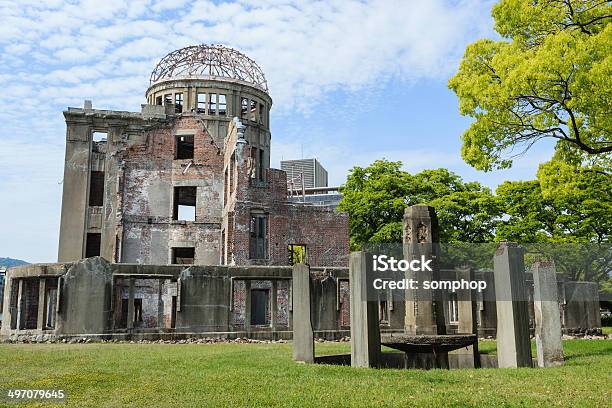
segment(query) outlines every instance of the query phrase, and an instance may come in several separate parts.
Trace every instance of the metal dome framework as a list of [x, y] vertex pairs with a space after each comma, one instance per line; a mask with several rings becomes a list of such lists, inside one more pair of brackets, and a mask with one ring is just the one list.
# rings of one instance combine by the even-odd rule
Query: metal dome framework
[[247, 82], [268, 93], [267, 82], [263, 72], [256, 62], [237, 50], [219, 45], [209, 45], [203, 44], [183, 48], [169, 53], [160, 61], [152, 72], [150, 78], [150, 85], [165, 80], [180, 78], [227, 78]]

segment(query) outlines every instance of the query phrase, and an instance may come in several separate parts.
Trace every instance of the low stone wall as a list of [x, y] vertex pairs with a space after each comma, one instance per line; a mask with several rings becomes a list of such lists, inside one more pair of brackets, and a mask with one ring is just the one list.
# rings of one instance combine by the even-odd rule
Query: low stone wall
[[[248, 338], [270, 340], [288, 340], [292, 338], [292, 312], [290, 287], [292, 267], [254, 266], [220, 266], [111, 264], [99, 256], [72, 263], [46, 264], [34, 264], [10, 269], [6, 275], [7, 289], [4, 295], [5, 315], [0, 335], [5, 340], [47, 342], [85, 338], [95, 340], [179, 340], [210, 337], [226, 339]], [[313, 268], [311, 270], [311, 282], [317, 294], [313, 300], [313, 324], [316, 337], [333, 340], [342, 338], [349, 333], [342, 319], [343, 310], [339, 284], [349, 277], [345, 268]]]

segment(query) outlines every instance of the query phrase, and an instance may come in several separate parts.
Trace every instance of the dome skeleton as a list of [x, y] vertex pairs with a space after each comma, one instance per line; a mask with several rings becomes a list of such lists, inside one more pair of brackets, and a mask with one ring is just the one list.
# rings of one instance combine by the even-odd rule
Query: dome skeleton
[[183, 48], [167, 54], [157, 65], [151, 74], [150, 85], [165, 80], [178, 78], [203, 77], [228, 78], [246, 82], [268, 93], [267, 81], [261, 68], [251, 59], [235, 49], [218, 45], [207, 45], [203, 44]]

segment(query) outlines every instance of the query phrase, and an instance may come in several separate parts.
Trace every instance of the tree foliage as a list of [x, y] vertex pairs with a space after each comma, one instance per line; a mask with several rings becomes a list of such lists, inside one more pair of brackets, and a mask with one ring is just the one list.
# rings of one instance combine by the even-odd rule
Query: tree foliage
[[587, 163], [593, 169], [609, 173], [612, 153], [612, 24], [612, 4], [608, 1], [590, 0], [502, 0], [492, 8], [496, 31], [504, 38], [500, 42], [487, 39], [477, 41], [467, 47], [458, 72], [449, 82], [449, 87], [458, 95], [460, 113], [476, 119], [463, 135], [462, 156], [467, 163], [478, 169], [487, 170], [510, 167], [514, 156], [524, 151], [543, 138], [557, 139], [558, 158]]
[[364, 168], [356, 166], [350, 172], [346, 182], [342, 189], [343, 197], [337, 210], [348, 212], [350, 216], [350, 238], [351, 248], [358, 249], [362, 244], [369, 243], [402, 242], [402, 222], [404, 210], [407, 206], [418, 204], [428, 204], [436, 207], [440, 224], [441, 242], [488, 242], [494, 239], [494, 230], [500, 215], [496, 200], [489, 189], [475, 182], [466, 183], [457, 175], [445, 169], [426, 170], [413, 175], [401, 170], [401, 162], [378, 160]]
[[[507, 240], [525, 244], [534, 259], [544, 256], [555, 260], [557, 267], [571, 279], [580, 279], [605, 281], [612, 269], [612, 186], [607, 175], [585, 169], [578, 169], [564, 161], [555, 159], [540, 166], [537, 179], [528, 181], [507, 181], [498, 186], [495, 194], [477, 182], [465, 182], [457, 175], [445, 169], [427, 170], [412, 175], [401, 169], [401, 162], [378, 160], [366, 167], [353, 167], [342, 190], [343, 198], [337, 209], [350, 213], [350, 241], [352, 249], [359, 249], [363, 244], [398, 243], [402, 241], [402, 220], [405, 207], [416, 204], [428, 204], [436, 208], [440, 226], [440, 242], [447, 244], [447, 252], [484, 263], [490, 261], [491, 249], [487, 246], [462, 245], [462, 243], [487, 243]], [[453, 256], [453, 260], [463, 257]]]

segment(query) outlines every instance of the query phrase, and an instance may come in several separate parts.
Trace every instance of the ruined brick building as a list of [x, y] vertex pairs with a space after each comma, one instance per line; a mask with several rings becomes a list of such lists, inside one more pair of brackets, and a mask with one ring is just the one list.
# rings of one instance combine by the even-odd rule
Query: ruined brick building
[[[201, 45], [175, 51], [164, 57], [153, 71], [141, 113], [93, 109], [87, 100], [83, 108], [68, 108], [64, 113], [67, 125], [66, 150], [58, 263], [26, 265], [7, 269], [1, 301], [2, 324], [0, 338], [91, 337], [128, 339], [147, 338], [222, 337], [289, 338], [293, 335], [292, 264], [308, 263], [311, 282], [311, 324], [317, 337], [336, 338], [350, 334], [348, 216], [320, 203], [332, 188], [313, 187], [319, 194], [308, 204], [288, 197], [287, 172], [270, 168], [271, 135], [269, 114], [272, 102], [262, 70], [242, 53], [225, 47]], [[568, 312], [565, 327], [598, 327], [597, 284], [565, 282], [561, 301]], [[389, 292], [378, 301], [381, 330], [392, 332], [405, 329], [405, 303]], [[495, 334], [496, 310], [488, 295], [479, 300], [479, 332], [484, 335]], [[458, 300], [449, 293], [443, 301], [448, 333], [458, 328]], [[442, 271], [452, 278], [457, 270]]]
[[270, 168], [270, 111], [272, 104], [264, 74], [255, 62], [236, 50], [220, 46], [199, 45], [174, 51], [162, 59], [152, 73], [142, 109], [139, 113], [93, 109], [89, 101], [83, 108], [69, 108], [64, 113], [67, 126], [64, 184], [58, 261], [66, 262], [99, 255], [112, 262], [146, 264], [255, 265], [289, 265], [292, 259], [305, 254], [307, 263], [319, 266], [345, 266], [348, 252], [348, 215], [336, 213], [326, 207], [291, 203], [287, 199], [287, 177], [286, 172]]

